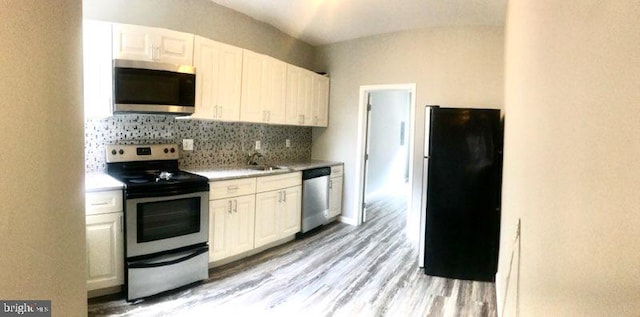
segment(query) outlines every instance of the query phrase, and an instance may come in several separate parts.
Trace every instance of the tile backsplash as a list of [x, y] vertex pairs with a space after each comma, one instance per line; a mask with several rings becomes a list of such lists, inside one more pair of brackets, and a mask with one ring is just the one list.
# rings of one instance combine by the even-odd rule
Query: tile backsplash
[[[182, 168], [207, 167], [225, 165], [237, 165], [246, 164], [248, 155], [254, 152], [255, 141], [259, 140], [261, 144], [259, 163], [267, 163], [281, 161], [298, 161], [310, 159], [311, 155], [312, 131], [311, 127], [281, 126], [233, 122], [216, 122], [196, 120], [184, 120], [169, 116], [155, 115], [119, 115], [101, 119], [85, 119], [85, 172], [102, 172], [106, 171], [105, 144], [139, 144], [178, 143], [181, 149], [182, 139], [194, 139], [194, 151], [181, 151], [179, 163]], [[291, 147], [287, 148], [285, 144], [286, 139], [290, 139]]]

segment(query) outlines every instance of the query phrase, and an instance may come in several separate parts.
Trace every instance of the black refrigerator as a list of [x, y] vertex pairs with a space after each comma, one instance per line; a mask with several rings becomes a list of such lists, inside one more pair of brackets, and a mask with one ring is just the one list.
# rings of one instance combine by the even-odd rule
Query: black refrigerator
[[503, 131], [499, 110], [490, 109], [447, 108], [436, 106], [427, 106], [425, 112], [425, 144], [420, 233], [420, 265], [428, 275], [466, 280], [487, 281], [494, 281], [497, 268], [499, 243]]

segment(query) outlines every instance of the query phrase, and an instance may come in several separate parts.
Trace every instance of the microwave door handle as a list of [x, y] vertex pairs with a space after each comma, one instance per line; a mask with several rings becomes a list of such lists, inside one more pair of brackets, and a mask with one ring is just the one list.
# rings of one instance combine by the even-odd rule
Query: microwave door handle
[[197, 249], [192, 252], [187, 254], [184, 256], [175, 259], [171, 258], [165, 261], [159, 262], [145, 262], [143, 261], [130, 263], [128, 266], [130, 268], [136, 269], [157, 267], [168, 266], [183, 262], [202, 254], [208, 252], [208, 246], [204, 246]]

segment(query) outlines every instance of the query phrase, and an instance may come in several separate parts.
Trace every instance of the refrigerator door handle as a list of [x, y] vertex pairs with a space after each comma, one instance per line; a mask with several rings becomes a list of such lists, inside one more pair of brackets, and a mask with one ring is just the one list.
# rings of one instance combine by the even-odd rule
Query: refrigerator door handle
[[420, 217], [419, 246], [419, 266], [420, 268], [424, 267], [425, 259], [425, 250], [426, 228], [427, 197], [428, 177], [428, 170], [429, 158], [425, 157], [423, 164], [423, 173], [422, 188], [420, 213]]

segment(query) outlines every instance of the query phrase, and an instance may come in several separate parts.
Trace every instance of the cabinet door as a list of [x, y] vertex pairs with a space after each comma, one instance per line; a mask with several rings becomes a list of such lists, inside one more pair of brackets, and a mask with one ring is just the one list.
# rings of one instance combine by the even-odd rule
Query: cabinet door
[[112, 115], [112, 27], [110, 23], [105, 22], [85, 20], [83, 23], [83, 67], [84, 89], [84, 100], [85, 118], [104, 118]]
[[245, 49], [243, 57], [242, 80], [241, 114], [240, 117], [241, 121], [252, 122], [264, 122], [267, 114], [263, 112], [263, 105], [266, 101], [264, 96], [263, 87], [267, 69], [266, 65], [266, 60], [264, 56]]
[[255, 214], [255, 210], [256, 200], [255, 195], [248, 195], [232, 198], [232, 228], [230, 233], [232, 238], [231, 251], [231, 256], [250, 250], [254, 248], [254, 236]]
[[156, 52], [156, 57], [153, 59], [160, 62], [178, 65], [193, 65], [193, 55], [194, 35], [192, 34], [157, 28], [151, 28], [154, 40]]
[[329, 89], [330, 83], [329, 78], [318, 74], [313, 74], [313, 87], [312, 91], [313, 95], [312, 110], [312, 115], [313, 117], [311, 125], [316, 126], [327, 127], [328, 125], [329, 94]]
[[148, 61], [154, 61], [179, 65], [193, 65], [193, 50], [194, 38], [192, 34], [174, 31], [165, 29], [134, 25], [122, 24], [113, 24], [113, 56], [117, 59], [124, 59]]
[[237, 47], [220, 43], [219, 69], [217, 79], [218, 84], [217, 119], [224, 121], [238, 121], [240, 118], [242, 78], [243, 50]]
[[266, 57], [267, 61], [267, 70], [264, 90], [266, 99], [266, 103], [263, 107], [266, 111], [266, 122], [274, 124], [284, 124], [286, 121], [286, 84], [287, 64], [271, 57]]
[[86, 234], [87, 286], [88, 290], [92, 290], [120, 285], [124, 283], [124, 248], [123, 243], [122, 220], [123, 213], [109, 213], [107, 214], [91, 215], [86, 217]]
[[280, 238], [282, 238], [293, 235], [299, 232], [301, 227], [301, 200], [302, 190], [301, 186], [297, 186], [285, 189], [283, 192], [284, 194], [280, 217], [280, 222], [281, 226], [280, 231]]
[[140, 60], [149, 61], [154, 60], [154, 34], [149, 27], [124, 24], [113, 24], [113, 59], [119, 59]]
[[194, 42], [194, 65], [196, 69], [196, 97], [195, 112], [191, 117], [206, 119], [215, 119], [217, 115], [217, 104], [219, 91], [217, 81], [217, 76], [219, 69], [220, 45], [216, 42], [197, 36]]
[[209, 257], [209, 261], [211, 262], [223, 259], [231, 255], [230, 247], [231, 243], [230, 238], [233, 229], [231, 216], [232, 208], [230, 199], [220, 199], [216, 200], [210, 201], [209, 208], [209, 244], [210, 248]]
[[283, 191], [271, 191], [269, 192], [258, 193], [256, 196], [256, 204], [255, 237], [255, 246], [256, 248], [277, 240], [279, 237], [279, 222], [280, 214], [279, 207], [283, 200], [284, 195]]
[[309, 114], [311, 106], [312, 81], [311, 72], [296, 66], [291, 65], [287, 65], [286, 104], [286, 123], [297, 125], [304, 125], [307, 120], [311, 120], [311, 116]]
[[329, 205], [329, 217], [334, 217], [341, 214], [342, 208], [342, 199], [343, 181], [343, 177], [334, 177], [330, 178], [330, 182]]

